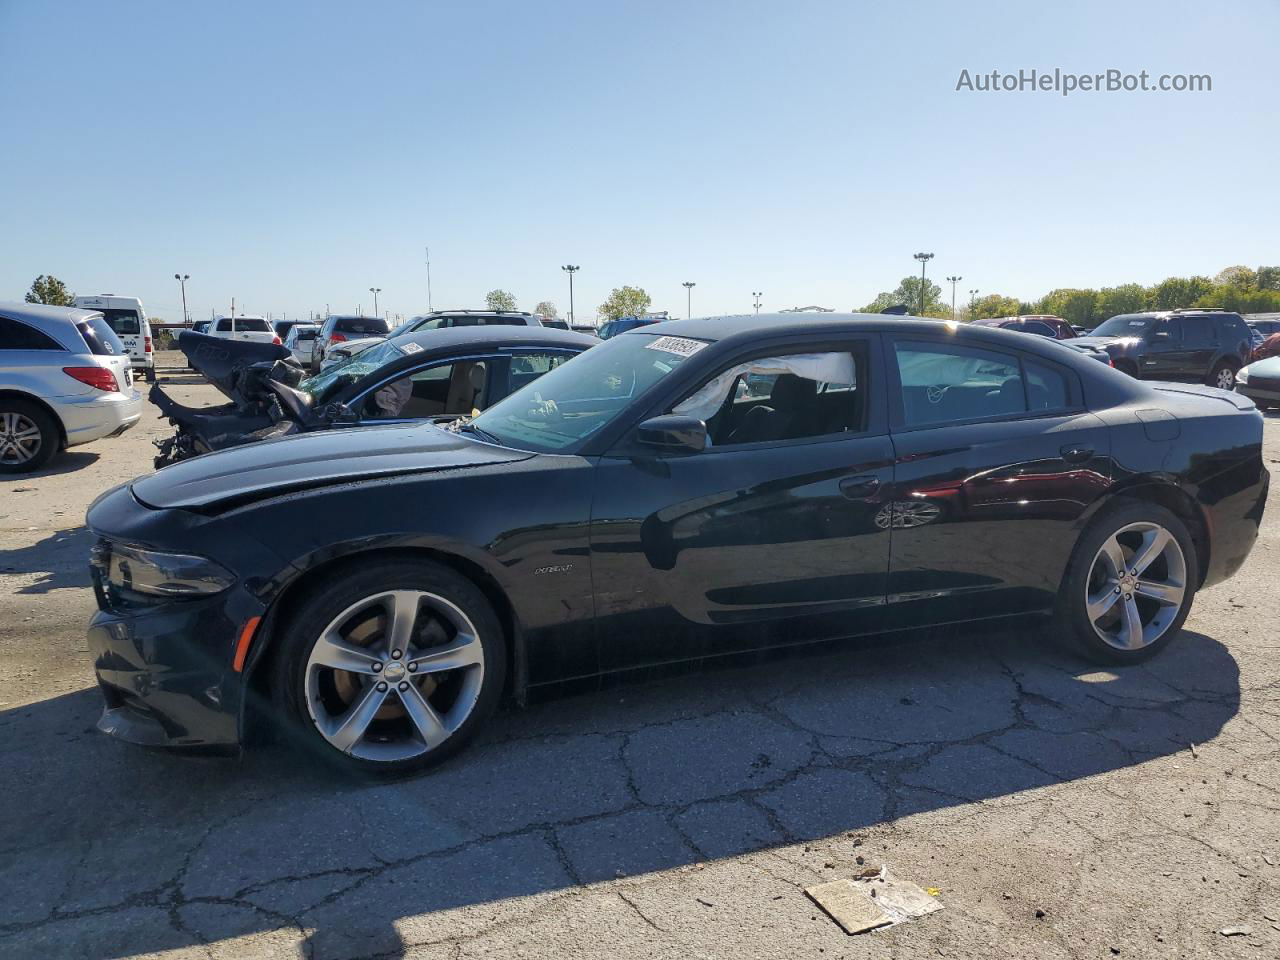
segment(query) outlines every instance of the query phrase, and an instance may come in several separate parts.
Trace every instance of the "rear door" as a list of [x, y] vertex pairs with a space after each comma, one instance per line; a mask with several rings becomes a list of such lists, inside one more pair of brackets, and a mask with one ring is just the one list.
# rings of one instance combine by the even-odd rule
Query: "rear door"
[[1107, 486], [1109, 474], [1109, 435], [1103, 423], [1084, 408], [1081, 384], [1070, 369], [1015, 350], [968, 347], [950, 340], [904, 335], [890, 337], [885, 346], [890, 396], [889, 409], [895, 458], [893, 483], [885, 494], [892, 508], [893, 535], [886, 610], [898, 625], [918, 625], [1046, 609], [1053, 605], [1082, 513]]
[[1181, 318], [1183, 345], [1180, 368], [1176, 371], [1177, 379], [1202, 381], [1208, 374], [1218, 352], [1218, 339], [1215, 329], [1215, 317], [1202, 316], [1185, 316]]
[[1178, 379], [1191, 364], [1188, 351], [1183, 342], [1183, 327], [1181, 318], [1177, 317], [1158, 318], [1151, 330], [1147, 333], [1140, 363], [1140, 376], [1149, 379]]

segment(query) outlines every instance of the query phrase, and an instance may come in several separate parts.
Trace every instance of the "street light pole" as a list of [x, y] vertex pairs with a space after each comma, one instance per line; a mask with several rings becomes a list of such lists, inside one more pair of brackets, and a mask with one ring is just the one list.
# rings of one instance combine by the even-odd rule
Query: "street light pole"
[[956, 287], [956, 283], [964, 278], [958, 275], [956, 276], [948, 276], [946, 279], [952, 284], [952, 322], [956, 322], [956, 310], [955, 305]]
[[189, 275], [175, 273], [174, 277], [180, 282], [182, 294], [184, 325], [190, 325], [190, 322], [185, 294], [185, 280], [190, 279]]
[[692, 289], [696, 284], [696, 282], [691, 282], [687, 281], [682, 284], [686, 289], [687, 293], [687, 318], [691, 318], [691, 293]]
[[918, 316], [923, 316], [925, 309], [925, 269], [928, 260], [934, 257], [933, 253], [916, 252], [912, 257], [921, 262], [921, 278], [920, 299], [919, 312]]
[[562, 265], [561, 269], [567, 273], [569, 278], [570, 307], [569, 312], [569, 321], [571, 327], [575, 320], [574, 304], [574, 274], [580, 269], [580, 265]]
[[760, 299], [762, 295], [762, 292], [753, 292], [752, 295], [754, 299], [754, 310], [757, 315], [759, 314], [761, 304]]
[[980, 291], [977, 289], [972, 289], [969, 291], [971, 300], [970, 303], [970, 320], [974, 319], [972, 315], [975, 307], [976, 299], [976, 294]]
[[382, 290], [382, 288], [371, 287], [369, 289], [374, 297], [374, 310], [373, 315], [378, 317], [378, 295]]
[[426, 272], [428, 300], [428, 313], [434, 312], [433, 309], [431, 281], [430, 258], [429, 247], [426, 247]]

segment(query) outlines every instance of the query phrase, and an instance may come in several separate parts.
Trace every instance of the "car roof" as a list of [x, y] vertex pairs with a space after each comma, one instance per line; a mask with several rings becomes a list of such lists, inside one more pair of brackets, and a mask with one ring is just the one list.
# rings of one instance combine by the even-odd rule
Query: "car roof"
[[27, 321], [39, 325], [45, 324], [76, 323], [92, 315], [100, 315], [101, 311], [93, 308], [69, 307], [11, 301], [0, 301], [0, 313], [14, 319]]
[[522, 325], [479, 325], [415, 331], [393, 338], [396, 343], [412, 342], [428, 350], [444, 350], [472, 345], [486, 349], [504, 345], [519, 346], [531, 344], [549, 346], [590, 346], [598, 342], [597, 338], [590, 335], [551, 327]]

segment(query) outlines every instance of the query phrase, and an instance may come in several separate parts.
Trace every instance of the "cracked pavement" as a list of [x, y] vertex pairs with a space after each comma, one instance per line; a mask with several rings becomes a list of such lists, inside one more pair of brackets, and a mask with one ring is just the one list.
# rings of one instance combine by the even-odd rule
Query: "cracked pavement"
[[[93, 731], [100, 707], [82, 632], [93, 605], [85, 564], [84, 507], [104, 487], [144, 471], [162, 424], [149, 416], [129, 435], [80, 448], [37, 476], [3, 480], [0, 514], [0, 744], [0, 958], [161, 958], [762, 957], [1114, 957], [1260, 957], [1280, 955], [1280, 690], [1274, 622], [1280, 506], [1271, 504], [1257, 548], [1240, 576], [1199, 596], [1183, 636], [1147, 667], [1104, 671], [1059, 652], [1041, 623], [866, 641], [557, 700], [503, 713], [475, 745], [437, 772], [385, 784], [343, 779], [308, 763], [284, 742], [234, 760], [175, 756], [129, 748]], [[860, 870], [856, 857], [939, 891], [946, 909], [922, 920], [851, 939], [812, 905], [801, 888]], [[1267, 422], [1267, 463], [1280, 463], [1280, 418]], [[177, 387], [184, 402], [212, 399], [208, 387]], [[1226, 938], [1220, 928], [1248, 923], [1250, 935]]]

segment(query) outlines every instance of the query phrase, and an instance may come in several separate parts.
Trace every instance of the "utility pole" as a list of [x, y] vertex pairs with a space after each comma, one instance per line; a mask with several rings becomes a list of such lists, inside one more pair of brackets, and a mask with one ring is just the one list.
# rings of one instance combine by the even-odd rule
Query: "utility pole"
[[913, 255], [913, 258], [921, 262], [921, 282], [919, 311], [918, 316], [923, 316], [925, 311], [925, 268], [928, 260], [934, 257], [933, 253], [918, 252]]
[[760, 299], [762, 296], [762, 292], [751, 292], [754, 299], [754, 308], [755, 314], [759, 314], [761, 303]]
[[687, 281], [682, 284], [686, 289], [687, 293], [687, 318], [691, 318], [691, 293], [692, 289], [696, 284], [696, 282], [691, 282]]
[[186, 280], [190, 279], [189, 275], [175, 273], [174, 278], [180, 282], [182, 294], [183, 312], [183, 321], [184, 325], [190, 325], [190, 319], [187, 307], [187, 301], [185, 295], [185, 284]]
[[569, 274], [569, 293], [570, 297], [569, 320], [570, 326], [572, 326], [575, 318], [574, 307], [574, 274], [580, 269], [580, 265], [564, 265], [560, 268]]
[[958, 276], [949, 276], [945, 279], [950, 282], [952, 286], [952, 296], [951, 300], [952, 312], [952, 322], [956, 322], [956, 309], [955, 305], [956, 289], [956, 283], [963, 279], [962, 277], [957, 275]]
[[429, 247], [426, 247], [426, 267], [427, 281], [428, 303], [428, 314], [433, 312], [431, 280], [430, 257]]

